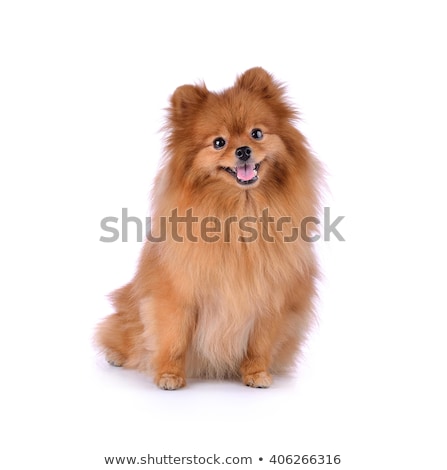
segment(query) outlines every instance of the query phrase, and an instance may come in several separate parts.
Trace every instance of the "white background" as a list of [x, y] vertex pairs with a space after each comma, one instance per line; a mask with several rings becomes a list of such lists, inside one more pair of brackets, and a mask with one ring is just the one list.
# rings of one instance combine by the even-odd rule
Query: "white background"
[[[1, 390], [2, 468], [105, 469], [104, 456], [193, 455], [252, 456], [258, 468], [274, 468], [267, 460], [274, 454], [341, 454], [341, 469], [447, 469], [446, 453], [446, 229], [446, 28], [443, 2], [414, 2], [170, 1], [89, 1], [69, 2], [2, 2], [0, 9], [0, 85], [1, 317], [0, 340], [3, 379]], [[270, 390], [252, 390], [233, 382], [191, 381], [187, 389], [170, 393], [157, 390], [150, 379], [131, 371], [109, 368], [90, 345], [95, 323], [112, 311], [105, 294], [131, 279], [141, 246], [138, 242], [101, 243], [100, 218], [119, 215], [125, 206], [131, 215], [147, 216], [150, 185], [161, 151], [161, 128], [168, 97], [178, 85], [204, 80], [213, 91], [232, 85], [237, 74], [259, 64], [287, 83], [290, 97], [301, 108], [301, 128], [326, 166], [331, 193], [325, 201], [335, 215], [346, 216], [339, 227], [347, 241], [318, 244], [325, 276], [321, 286], [320, 319], [294, 377], [278, 379]]]

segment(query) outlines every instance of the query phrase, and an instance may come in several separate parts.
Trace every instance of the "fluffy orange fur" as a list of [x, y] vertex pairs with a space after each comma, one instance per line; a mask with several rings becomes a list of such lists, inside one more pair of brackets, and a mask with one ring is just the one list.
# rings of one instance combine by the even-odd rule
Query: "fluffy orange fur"
[[[152, 234], [160, 234], [163, 229], [162, 222], [166, 225], [166, 241], [146, 241], [135, 276], [131, 282], [112, 294], [116, 313], [106, 318], [98, 327], [96, 339], [111, 364], [140, 370], [152, 375], [160, 388], [171, 390], [185, 386], [187, 377], [240, 378], [248, 386], [266, 388], [272, 383], [272, 374], [287, 370], [293, 364], [311, 322], [317, 270], [312, 244], [301, 238], [287, 242], [281, 229], [299, 226], [304, 218], [318, 216], [318, 199], [319, 165], [309, 150], [305, 139], [295, 126], [297, 115], [285, 98], [284, 89], [263, 68], [253, 68], [238, 77], [233, 87], [218, 93], [208, 91], [204, 84], [180, 86], [173, 94], [168, 114], [166, 150], [153, 190]], [[237, 223], [223, 223], [231, 217], [236, 221], [246, 217], [257, 234], [256, 240], [247, 240], [247, 231]], [[182, 223], [174, 227], [173, 210], [177, 210], [178, 217], [187, 216], [189, 209], [198, 222], [191, 228]], [[209, 233], [204, 237], [199, 223], [207, 218], [207, 228], [223, 227], [223, 236]], [[250, 148], [249, 160], [241, 162], [235, 150]], [[261, 220], [265, 208], [272, 219], [268, 224], [269, 237], [263, 236], [267, 224]], [[244, 178], [236, 178], [246, 162]], [[284, 225], [276, 222], [282, 217], [289, 217]]]

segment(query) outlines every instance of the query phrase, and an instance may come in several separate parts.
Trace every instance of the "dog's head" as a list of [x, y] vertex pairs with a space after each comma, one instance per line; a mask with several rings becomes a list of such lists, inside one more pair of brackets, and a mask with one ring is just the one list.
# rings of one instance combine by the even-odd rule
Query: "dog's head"
[[218, 185], [223, 189], [235, 188], [242, 190], [259, 187], [271, 180], [278, 187], [289, 178], [298, 162], [303, 142], [302, 136], [293, 125], [297, 112], [286, 102], [283, 86], [279, 84], [263, 69], [258, 67], [249, 70], [237, 78], [234, 86], [219, 93], [209, 92], [204, 84], [180, 86], [173, 94], [169, 111], [168, 134], [168, 146], [174, 173], [195, 185]]

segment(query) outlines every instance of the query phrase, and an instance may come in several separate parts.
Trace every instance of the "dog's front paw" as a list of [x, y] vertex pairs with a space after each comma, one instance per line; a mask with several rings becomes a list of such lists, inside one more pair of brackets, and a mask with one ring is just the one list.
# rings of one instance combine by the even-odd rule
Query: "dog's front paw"
[[186, 385], [186, 381], [184, 377], [175, 374], [169, 373], [163, 373], [156, 378], [156, 383], [160, 389], [167, 390], [176, 390], [185, 386]]
[[264, 371], [260, 371], [252, 374], [247, 374], [243, 376], [243, 383], [248, 386], [255, 388], [268, 388], [272, 383], [272, 377], [268, 372]]

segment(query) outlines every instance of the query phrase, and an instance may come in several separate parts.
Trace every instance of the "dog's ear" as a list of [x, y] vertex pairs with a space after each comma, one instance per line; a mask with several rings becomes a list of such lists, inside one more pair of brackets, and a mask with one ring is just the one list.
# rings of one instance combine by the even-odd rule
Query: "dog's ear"
[[256, 67], [248, 70], [238, 77], [235, 86], [249, 91], [259, 93], [264, 99], [273, 98], [278, 98], [282, 96], [283, 92], [283, 87], [274, 81], [273, 76], [261, 67]]
[[248, 70], [238, 77], [235, 84], [235, 88], [242, 90], [246, 90], [251, 93], [255, 94], [270, 104], [277, 117], [295, 121], [298, 117], [298, 111], [289, 103], [285, 93], [285, 89], [284, 85], [275, 81], [272, 75], [259, 66]]
[[171, 98], [171, 111], [173, 117], [184, 118], [197, 110], [206, 99], [209, 93], [204, 84], [199, 85], [184, 85], [177, 88]]

